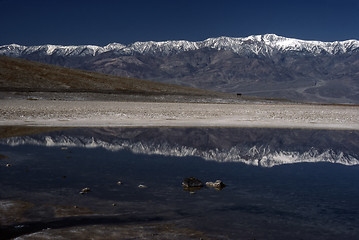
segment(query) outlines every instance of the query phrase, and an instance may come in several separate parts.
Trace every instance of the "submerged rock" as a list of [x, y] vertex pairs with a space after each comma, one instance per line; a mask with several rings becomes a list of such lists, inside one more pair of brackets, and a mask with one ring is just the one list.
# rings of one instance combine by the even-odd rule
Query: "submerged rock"
[[84, 194], [90, 192], [91, 191], [90, 188], [86, 187], [87, 188], [83, 188], [80, 192], [80, 194]]
[[214, 188], [218, 190], [219, 190], [223, 189], [226, 185], [220, 180], [216, 180], [215, 182], [206, 182], [206, 186], [209, 187]]
[[185, 190], [192, 191], [201, 189], [204, 185], [203, 184], [200, 180], [194, 177], [188, 177], [190, 178], [185, 178], [182, 183], [182, 186]]

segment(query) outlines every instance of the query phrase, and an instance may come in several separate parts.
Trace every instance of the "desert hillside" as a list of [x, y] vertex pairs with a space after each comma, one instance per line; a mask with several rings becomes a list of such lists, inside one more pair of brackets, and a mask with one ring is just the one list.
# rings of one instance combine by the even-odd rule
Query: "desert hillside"
[[223, 96], [223, 94], [199, 89], [174, 85], [155, 82], [144, 80], [114, 76], [86, 71], [72, 69], [15, 58], [0, 56], [0, 91], [5, 92], [13, 91], [14, 92], [72, 92], [79, 93], [83, 92], [96, 93], [134, 94], [153, 95], [175, 95], [198, 96]]

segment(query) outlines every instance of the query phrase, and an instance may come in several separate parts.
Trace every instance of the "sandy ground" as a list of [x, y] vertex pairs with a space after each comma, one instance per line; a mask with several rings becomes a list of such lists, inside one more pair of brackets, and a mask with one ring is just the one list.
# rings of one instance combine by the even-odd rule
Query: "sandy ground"
[[304, 128], [337, 129], [359, 130], [359, 106], [321, 105], [279, 103], [275, 104], [267, 103], [245, 103], [227, 104], [201, 103], [173, 103], [97, 101], [88, 101], [14, 100], [4, 100], [0, 101], [0, 126], [45, 126], [58, 127], [62, 126], [71, 127], [96, 127], [145, 126], [207, 126], [230, 127], [262, 127], [285, 128]]

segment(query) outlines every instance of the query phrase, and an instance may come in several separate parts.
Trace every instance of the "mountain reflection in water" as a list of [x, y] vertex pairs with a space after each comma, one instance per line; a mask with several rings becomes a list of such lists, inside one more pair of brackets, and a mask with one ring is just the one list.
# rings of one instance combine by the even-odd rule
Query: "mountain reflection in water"
[[113, 151], [122, 150], [129, 150], [134, 153], [149, 154], [157, 154], [167, 156], [197, 156], [207, 160], [222, 162], [241, 162], [251, 165], [270, 167], [277, 165], [306, 162], [325, 162], [338, 163], [346, 165], [359, 165], [359, 131], [341, 131], [293, 129], [264, 129], [242, 128], [82, 128], [80, 129], [54, 132], [49, 134], [42, 134], [33, 136], [17, 137], [6, 139], [0, 142], [13, 146], [27, 144], [46, 146], [67, 146], [91, 148], [100, 147]]
[[[359, 152], [358, 148], [359, 131], [342, 131], [291, 129], [188, 128], [78, 128], [18, 137], [0, 139], [0, 239], [101, 239], [214, 239], [218, 240], [239, 239], [275, 240], [297, 239], [334, 240], [338, 239], [357, 240], [359, 235]], [[227, 186], [220, 191], [205, 186], [195, 191], [184, 191], [181, 185], [183, 179], [192, 176], [204, 182], [222, 180]]]

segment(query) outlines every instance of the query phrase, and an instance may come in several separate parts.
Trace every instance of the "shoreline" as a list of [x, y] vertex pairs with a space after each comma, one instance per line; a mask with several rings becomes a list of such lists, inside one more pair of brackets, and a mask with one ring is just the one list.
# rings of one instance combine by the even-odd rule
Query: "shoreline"
[[180, 103], [158, 102], [125, 102], [113, 101], [35, 100], [15, 99], [17, 100], [0, 100], [0, 126], [56, 127], [232, 127], [255, 128], [299, 128], [345, 130], [359, 130], [359, 106], [325, 105], [286, 103], [245, 102], [241, 103]]

